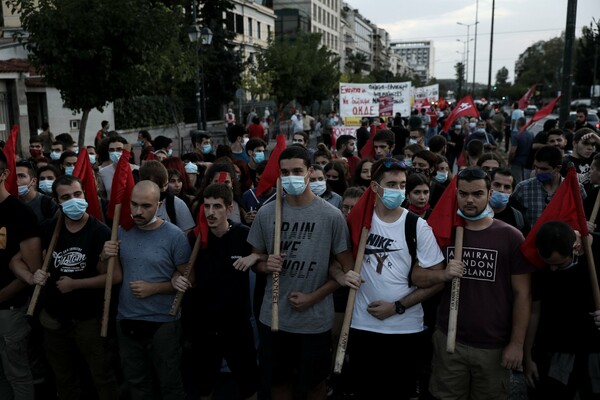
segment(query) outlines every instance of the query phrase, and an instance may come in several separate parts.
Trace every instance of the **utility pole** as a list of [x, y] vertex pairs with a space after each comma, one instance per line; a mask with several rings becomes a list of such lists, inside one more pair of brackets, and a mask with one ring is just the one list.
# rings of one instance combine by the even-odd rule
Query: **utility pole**
[[560, 112], [560, 126], [563, 126], [568, 118], [570, 109], [572, 82], [572, 72], [574, 49], [576, 16], [577, 6], [577, 0], [568, 0], [567, 9], [566, 27], [565, 32], [565, 45], [563, 57], [563, 66], [561, 87]]
[[478, 16], [478, 6], [479, 0], [476, 0], [476, 8], [475, 29], [475, 35], [473, 61], [474, 65], [473, 66], [473, 71], [472, 92], [474, 96], [475, 90], [476, 68], [476, 56], [477, 46]]
[[491, 28], [490, 41], [489, 62], [488, 75], [487, 96], [489, 102], [492, 97], [491, 89], [492, 85], [491, 86], [492, 72], [493, 47], [494, 27], [495, 5], [495, 0], [492, 0], [492, 7]]

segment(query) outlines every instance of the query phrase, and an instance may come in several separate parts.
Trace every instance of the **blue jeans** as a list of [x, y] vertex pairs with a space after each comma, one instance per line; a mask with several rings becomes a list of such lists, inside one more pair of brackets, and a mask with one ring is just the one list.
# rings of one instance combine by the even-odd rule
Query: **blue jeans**
[[34, 400], [34, 385], [29, 362], [27, 341], [30, 328], [25, 315], [25, 307], [10, 309], [0, 311], [0, 399], [5, 400]]
[[120, 321], [117, 321], [117, 330], [121, 363], [124, 377], [129, 389], [132, 400], [146, 400], [154, 398], [151, 370], [155, 370], [160, 384], [162, 400], [180, 400], [186, 397], [183, 387], [181, 375], [181, 324], [179, 320], [173, 322], [163, 323], [151, 337], [146, 339], [134, 339], [126, 335], [121, 328]]

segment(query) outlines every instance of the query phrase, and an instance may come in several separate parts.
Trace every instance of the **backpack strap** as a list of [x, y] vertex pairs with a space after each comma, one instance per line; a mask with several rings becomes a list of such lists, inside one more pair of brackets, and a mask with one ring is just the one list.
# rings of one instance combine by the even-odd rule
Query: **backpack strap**
[[409, 253], [411, 258], [410, 263], [410, 269], [408, 277], [408, 285], [409, 287], [413, 286], [411, 276], [413, 268], [417, 261], [417, 224], [419, 216], [410, 211], [406, 210], [407, 214], [405, 224], [405, 237]]
[[167, 193], [166, 197], [165, 201], [166, 201], [165, 205], [167, 213], [169, 217], [171, 223], [175, 225], [177, 224], [176, 211], [175, 213], [174, 198], [175, 197], [172, 193], [168, 192]]

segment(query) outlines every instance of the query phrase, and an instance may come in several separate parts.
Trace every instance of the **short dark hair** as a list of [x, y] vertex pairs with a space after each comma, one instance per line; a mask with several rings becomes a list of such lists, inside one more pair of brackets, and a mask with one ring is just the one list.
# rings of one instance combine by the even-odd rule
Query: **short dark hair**
[[338, 137], [336, 141], [336, 148], [338, 151], [351, 140], [355, 140], [355, 137], [351, 135], [342, 135]]
[[512, 178], [512, 188], [514, 189], [516, 184], [515, 179], [510, 169], [506, 167], [500, 167], [489, 172], [490, 178], [492, 182], [494, 180], [496, 175], [499, 174], [499, 175], [508, 176]]
[[309, 138], [309, 136], [303, 131], [293, 132], [292, 139], [293, 137], [294, 136], [299, 135], [303, 137], [305, 144], [308, 144]]
[[582, 106], [581, 106], [576, 109], [576, 113], [583, 113], [587, 118], [588, 112], [588, 111], [586, 107]]
[[54, 173], [55, 177], [56, 178], [61, 175], [61, 173], [58, 168], [51, 164], [48, 164], [37, 169], [36, 177], [39, 183], [39, 179], [42, 173], [46, 171], [50, 171]]
[[253, 151], [257, 148], [263, 146], [266, 151], [267, 144], [265, 141], [259, 138], [253, 138], [247, 141], [245, 148], [247, 154], [248, 151]]
[[165, 149], [173, 142], [172, 139], [162, 135], [155, 137], [155, 138], [153, 142], [153, 146], [155, 150]]
[[77, 158], [78, 156], [75, 152], [69, 151], [64, 151], [61, 155], [59, 160], [59, 164], [61, 165], [64, 163], [65, 159], [69, 157], [73, 157]]
[[488, 152], [483, 154], [478, 158], [477, 165], [481, 167], [484, 162], [489, 160], [493, 160], [497, 161], [500, 167], [504, 166], [504, 162], [503, 161], [496, 153], [492, 153]]
[[487, 189], [490, 190], [491, 186], [491, 181], [490, 177], [485, 170], [484, 171], [481, 167], [475, 166], [465, 168], [458, 173], [457, 184], [458, 188], [458, 181], [465, 180], [463, 181], [470, 182], [478, 180], [483, 180], [486, 184]]
[[308, 152], [305, 148], [297, 146], [292, 146], [283, 150], [280, 155], [278, 162], [279, 166], [281, 164], [281, 160], [287, 160], [296, 158], [303, 160], [304, 164], [309, 169], [311, 165], [310, 157]]
[[568, 224], [562, 221], [548, 221], [541, 226], [537, 232], [535, 239], [535, 243], [539, 254], [542, 258], [550, 258], [555, 251], [562, 256], [568, 256], [573, 254], [573, 248], [576, 238], [575, 232], [573, 230]]
[[552, 129], [554, 129], [557, 125], [558, 121], [555, 119], [549, 119], [545, 121], [543, 125], [543, 132], [547, 132]]
[[436, 164], [437, 161], [436, 154], [429, 150], [422, 150], [418, 152], [413, 154], [413, 158], [418, 157], [428, 162], [429, 166], [429, 168], [433, 168], [437, 165]]
[[43, 140], [41, 136], [37, 135], [32, 135], [29, 140], [29, 144], [38, 143], [43, 143]]
[[564, 125], [564, 129], [574, 129], [576, 125], [574, 120], [567, 120]]
[[69, 186], [73, 184], [74, 183], [79, 183], [83, 191], [83, 186], [82, 181], [78, 178], [74, 176], [70, 175], [59, 175], [54, 181], [52, 187], [52, 191], [53, 195], [57, 200], [58, 198], [57, 191], [57, 187], [61, 185]]
[[[72, 146], [74, 144], [74, 140], [72, 136], [68, 133], [61, 133], [55, 137], [55, 140], [60, 142], [64, 143], [65, 146], [68, 147]], [[63, 145], [63, 149], [65, 148]]]
[[545, 145], [538, 150], [535, 154], [535, 161], [546, 162], [552, 167], [556, 167], [562, 164], [562, 156], [561, 152], [558, 148], [549, 145]]
[[102, 120], [104, 121], [101, 121], [101, 127], [104, 128], [110, 123], [106, 120]]
[[160, 161], [156, 160], [147, 160], [139, 167], [139, 174], [140, 180], [149, 180], [153, 182], [158, 185], [161, 191], [168, 182], [168, 174], [167, 169]]
[[428, 186], [429, 188], [429, 182], [428, 178], [424, 175], [420, 173], [411, 173], [407, 178], [406, 182], [405, 191], [407, 195], [418, 186], [423, 184]]
[[150, 134], [147, 130], [140, 130], [138, 133], [142, 138], [151, 142], [152, 140], [152, 138]]
[[394, 145], [395, 143], [395, 135], [393, 131], [385, 129], [383, 129], [376, 132], [373, 138], [373, 142], [377, 141], [382, 142], [386, 142], [390, 147]]
[[429, 139], [429, 148], [431, 152], [437, 153], [443, 150], [443, 149], [447, 144], [447, 140], [444, 136], [440, 135], [435, 135]]
[[235, 143], [238, 137], [243, 137], [247, 132], [246, 128], [242, 125], [240, 124], [236, 124], [227, 128], [227, 136], [230, 143]]
[[556, 128], [554, 128], [547, 133], [547, 137], [554, 135], [565, 136], [565, 132], [563, 130]]
[[346, 189], [343, 193], [342, 199], [351, 198], [359, 198], [363, 195], [364, 191], [364, 189], [360, 187], [356, 186], [351, 186]]
[[573, 142], [579, 142], [583, 136], [584, 136], [589, 133], [594, 133], [594, 131], [592, 129], [588, 128], [580, 128], [582, 129], [578, 129], [574, 134], [573, 138]]
[[397, 171], [402, 172], [406, 175], [407, 173], [407, 169], [403, 162], [392, 158], [382, 158], [374, 163], [371, 168], [371, 181], [380, 182], [385, 172], [393, 171]]
[[36, 173], [35, 168], [32, 162], [25, 160], [21, 160], [16, 162], [16, 167], [22, 167], [26, 168], [31, 179], [32, 178], [36, 178]]
[[230, 187], [224, 183], [212, 183], [205, 188], [203, 192], [203, 199], [209, 198], [222, 199], [224, 203], [227, 207], [231, 206], [233, 202], [233, 193]]

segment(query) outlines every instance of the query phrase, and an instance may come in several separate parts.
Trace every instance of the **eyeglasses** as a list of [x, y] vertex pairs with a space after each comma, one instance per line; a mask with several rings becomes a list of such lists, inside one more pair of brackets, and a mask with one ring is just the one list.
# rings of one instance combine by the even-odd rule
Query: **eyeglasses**
[[465, 169], [464, 169], [459, 172], [458, 177], [460, 179], [466, 179], [471, 178], [482, 179], [489, 178], [489, 177], [488, 173], [484, 170], [478, 167], [469, 167]]
[[376, 175], [378, 173], [382, 166], [385, 166], [386, 169], [390, 169], [394, 166], [396, 166], [404, 170], [407, 168], [406, 164], [402, 161], [392, 159], [388, 159], [388, 160], [382, 162], [374, 172], [372, 175]]

